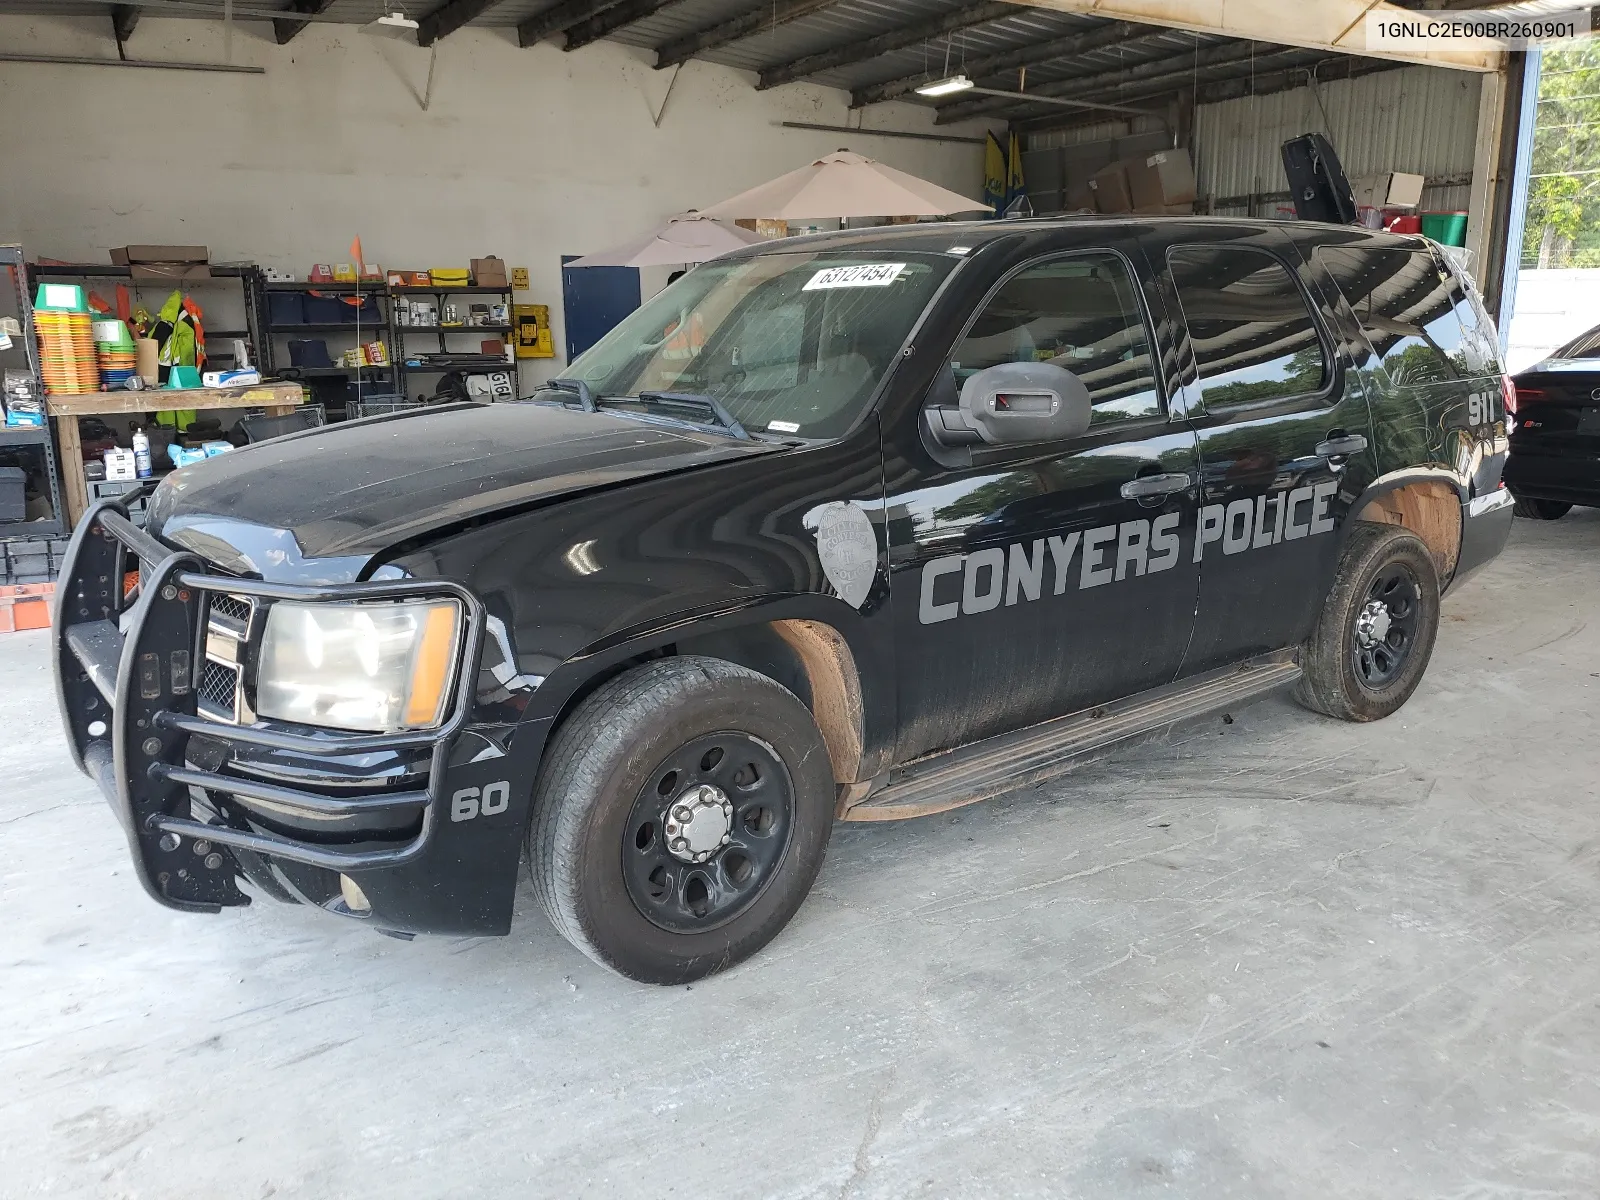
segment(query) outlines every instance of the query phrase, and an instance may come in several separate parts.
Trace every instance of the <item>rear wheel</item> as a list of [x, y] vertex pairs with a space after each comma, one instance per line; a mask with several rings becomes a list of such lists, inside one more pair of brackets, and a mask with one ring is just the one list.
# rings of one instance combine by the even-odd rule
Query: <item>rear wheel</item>
[[1388, 716], [1402, 706], [1420, 683], [1433, 649], [1439, 617], [1439, 588], [1433, 556], [1417, 535], [1396, 526], [1359, 523], [1345, 548], [1333, 590], [1325, 603], [1303, 656], [1304, 673], [1296, 688], [1296, 698], [1310, 709], [1345, 720], [1368, 721]]
[[1567, 514], [1573, 506], [1569, 503], [1529, 498], [1516, 498], [1514, 505], [1514, 512], [1517, 516], [1529, 519], [1546, 520], [1556, 520]]
[[528, 843], [536, 893], [557, 929], [592, 959], [632, 978], [655, 983], [690, 982], [740, 961], [765, 945], [798, 910], [820, 868], [832, 822], [835, 792], [828, 754], [810, 713], [792, 693], [765, 676], [715, 658], [683, 657], [648, 663], [605, 684], [584, 701], [555, 735], [540, 778]]

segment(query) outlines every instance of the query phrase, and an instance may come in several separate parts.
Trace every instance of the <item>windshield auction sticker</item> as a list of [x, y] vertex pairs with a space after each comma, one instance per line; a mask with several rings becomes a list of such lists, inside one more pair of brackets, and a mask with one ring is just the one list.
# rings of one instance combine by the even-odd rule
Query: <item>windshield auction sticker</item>
[[873, 263], [821, 269], [801, 289], [807, 291], [841, 288], [885, 286], [892, 283], [906, 267], [907, 263]]

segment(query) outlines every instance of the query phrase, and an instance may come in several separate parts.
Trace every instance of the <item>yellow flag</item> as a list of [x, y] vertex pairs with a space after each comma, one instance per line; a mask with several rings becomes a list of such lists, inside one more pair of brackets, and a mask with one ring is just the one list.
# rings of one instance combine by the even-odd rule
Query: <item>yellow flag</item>
[[992, 132], [986, 135], [984, 177], [984, 200], [997, 213], [1003, 208], [1006, 188], [1007, 168], [1004, 151]]
[[1005, 197], [1007, 205], [1026, 193], [1023, 169], [1020, 141], [1018, 134], [1012, 131], [1009, 142], [1009, 161]]

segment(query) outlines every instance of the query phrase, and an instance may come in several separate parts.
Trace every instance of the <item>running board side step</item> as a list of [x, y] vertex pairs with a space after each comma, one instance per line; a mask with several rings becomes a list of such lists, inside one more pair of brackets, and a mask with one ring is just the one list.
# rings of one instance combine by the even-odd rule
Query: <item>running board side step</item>
[[1250, 659], [1120, 700], [920, 759], [890, 771], [888, 782], [844, 810], [840, 818], [853, 821], [889, 821], [943, 812], [1060, 776], [1110, 746], [1249, 700], [1295, 681], [1302, 673], [1293, 649]]

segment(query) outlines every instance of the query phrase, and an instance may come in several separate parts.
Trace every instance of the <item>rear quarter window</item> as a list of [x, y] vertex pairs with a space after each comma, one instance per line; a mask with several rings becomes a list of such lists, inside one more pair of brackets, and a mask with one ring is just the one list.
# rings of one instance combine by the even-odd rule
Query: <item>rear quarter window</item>
[[1492, 325], [1462, 284], [1425, 249], [1359, 246], [1321, 247], [1314, 250], [1314, 257], [1330, 274], [1354, 312], [1375, 355], [1392, 382], [1399, 386], [1420, 386], [1500, 373]]

